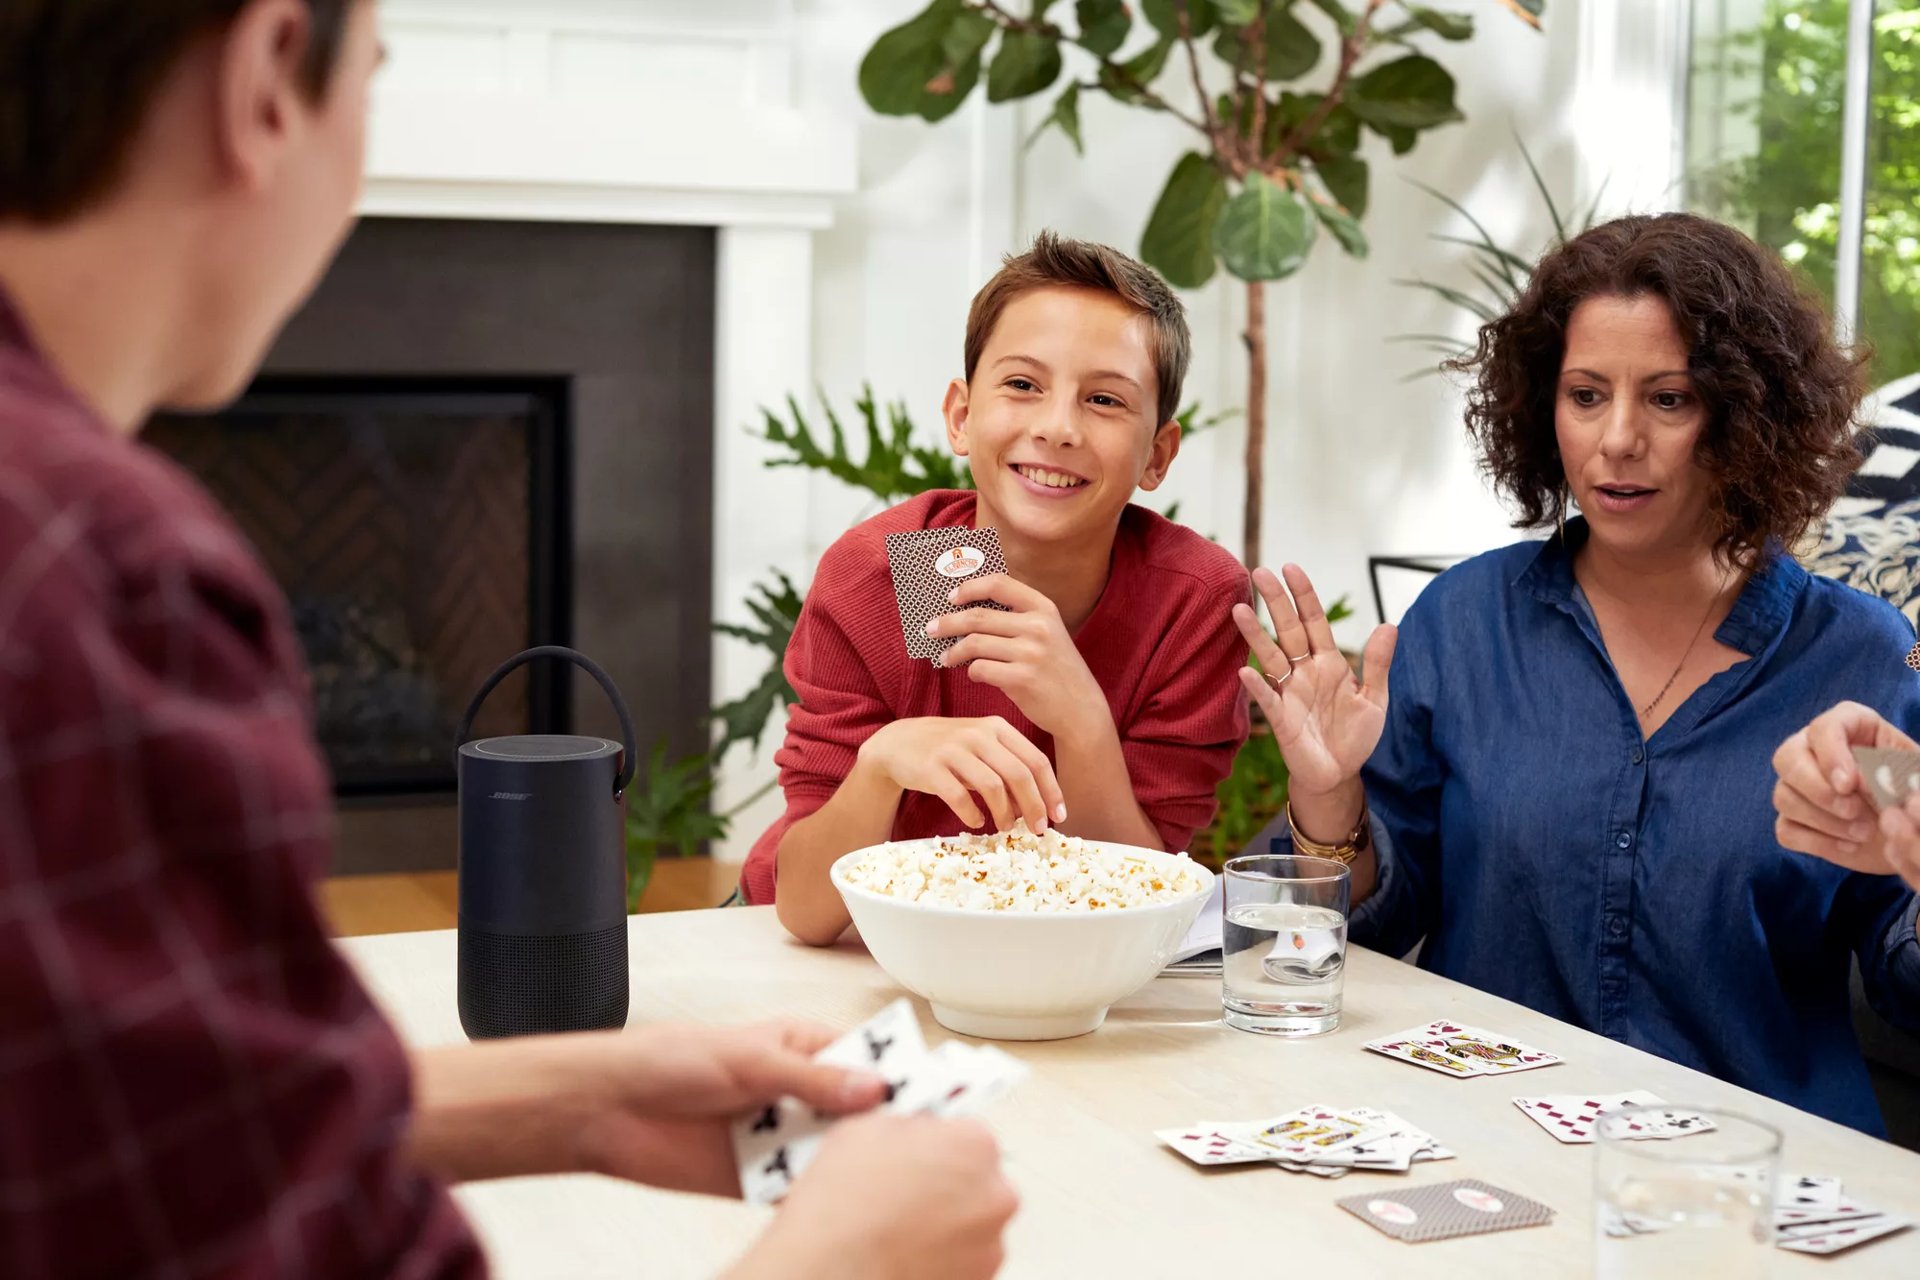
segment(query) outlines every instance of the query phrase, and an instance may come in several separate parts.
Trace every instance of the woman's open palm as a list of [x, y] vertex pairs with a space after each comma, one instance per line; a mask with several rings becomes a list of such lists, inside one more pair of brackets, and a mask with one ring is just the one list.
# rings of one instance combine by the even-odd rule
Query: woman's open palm
[[1260, 666], [1243, 668], [1240, 679], [1266, 715], [1289, 770], [1292, 788], [1298, 793], [1325, 794], [1355, 776], [1372, 753], [1383, 731], [1388, 700], [1388, 673], [1397, 637], [1394, 627], [1382, 625], [1369, 638], [1364, 653], [1365, 684], [1356, 680], [1334, 641], [1329, 620], [1304, 570], [1291, 564], [1284, 567], [1285, 583], [1265, 567], [1254, 571], [1253, 582], [1275, 626], [1270, 637], [1251, 606], [1235, 605], [1232, 615]]

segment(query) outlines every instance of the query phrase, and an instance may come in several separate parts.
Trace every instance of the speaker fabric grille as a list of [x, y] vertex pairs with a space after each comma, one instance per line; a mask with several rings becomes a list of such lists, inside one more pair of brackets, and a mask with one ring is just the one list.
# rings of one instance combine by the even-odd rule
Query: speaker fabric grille
[[627, 926], [624, 920], [603, 929], [566, 935], [537, 937], [503, 934], [461, 925], [458, 931], [458, 1007], [463, 1028], [472, 1039], [624, 1027], [628, 1012]]

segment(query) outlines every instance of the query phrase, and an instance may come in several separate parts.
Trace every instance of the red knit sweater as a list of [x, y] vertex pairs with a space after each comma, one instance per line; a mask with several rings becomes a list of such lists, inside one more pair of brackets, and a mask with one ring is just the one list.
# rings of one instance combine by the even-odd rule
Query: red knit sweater
[[[1180, 850], [1213, 813], [1215, 791], [1248, 733], [1246, 698], [1234, 675], [1248, 653], [1229, 616], [1233, 602], [1249, 600], [1248, 573], [1228, 551], [1146, 509], [1128, 506], [1118, 526], [1108, 583], [1093, 612], [1073, 638], [1109, 702], [1137, 800], [1170, 850]], [[1054, 758], [1052, 737], [1036, 728], [1002, 691], [907, 654], [885, 548], [888, 533], [973, 524], [976, 500], [972, 492], [936, 491], [911, 499], [849, 530], [823, 556], [786, 655], [785, 672], [801, 701], [791, 708], [784, 743], [775, 757], [788, 807], [756, 843], [745, 864], [742, 885], [750, 902], [766, 905], [774, 900], [777, 847], [790, 826], [820, 809], [849, 773], [859, 747], [877, 728], [901, 718], [1001, 716]], [[939, 797], [909, 792], [899, 805], [891, 837], [897, 840], [956, 834], [963, 826]]]

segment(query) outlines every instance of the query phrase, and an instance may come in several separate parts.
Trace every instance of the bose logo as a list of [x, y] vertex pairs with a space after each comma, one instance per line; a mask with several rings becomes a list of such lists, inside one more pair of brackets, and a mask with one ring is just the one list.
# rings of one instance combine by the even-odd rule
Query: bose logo
[[531, 798], [531, 793], [513, 793], [497, 791], [491, 794], [490, 798], [497, 800], [523, 801]]

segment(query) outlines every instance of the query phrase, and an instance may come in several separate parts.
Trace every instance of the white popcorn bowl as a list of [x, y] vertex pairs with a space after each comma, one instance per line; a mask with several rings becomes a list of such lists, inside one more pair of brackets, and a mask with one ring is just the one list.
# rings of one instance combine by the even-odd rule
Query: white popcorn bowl
[[[982, 1038], [1025, 1041], [1059, 1039], [1090, 1033], [1103, 1024], [1110, 1005], [1136, 991], [1166, 967], [1208, 896], [1214, 877], [1204, 866], [1186, 863], [1202, 882], [1192, 894], [1148, 905], [1083, 912], [1023, 913], [968, 909], [891, 897], [847, 884], [843, 871], [871, 850], [856, 850], [835, 861], [830, 875], [874, 961], [901, 986], [929, 1001], [935, 1021], [953, 1032]], [[1173, 864], [1173, 854], [1102, 842], [1101, 849]], [[898, 842], [895, 847], [933, 846], [938, 840]]]

